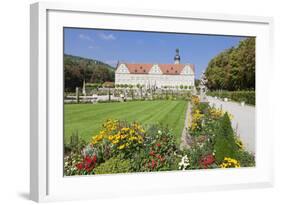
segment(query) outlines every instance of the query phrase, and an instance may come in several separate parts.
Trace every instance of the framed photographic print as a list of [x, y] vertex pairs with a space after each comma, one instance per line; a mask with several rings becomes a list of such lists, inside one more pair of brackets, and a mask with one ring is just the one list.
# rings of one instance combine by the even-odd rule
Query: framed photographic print
[[54, 3], [36, 3], [31, 6], [31, 152], [31, 199], [37, 201], [67, 200], [164, 193], [272, 186], [273, 181], [272, 146], [272, 137], [269, 133], [271, 113], [267, 111], [270, 97], [267, 90], [270, 85], [269, 71], [271, 67], [272, 27], [273, 19], [266, 17], [258, 17], [195, 13], [191, 12], [97, 8], [93, 5], [82, 5]]

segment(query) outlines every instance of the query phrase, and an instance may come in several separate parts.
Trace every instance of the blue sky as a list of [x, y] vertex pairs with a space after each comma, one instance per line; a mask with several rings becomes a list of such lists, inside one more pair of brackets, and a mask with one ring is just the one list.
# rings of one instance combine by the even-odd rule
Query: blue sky
[[109, 64], [115, 67], [118, 61], [130, 63], [174, 63], [173, 60], [175, 53], [175, 49], [179, 48], [181, 60], [181, 63], [191, 63], [195, 65], [196, 78], [198, 78], [205, 69], [212, 58], [222, 51], [237, 45], [244, 37], [209, 35], [187, 34], [164, 33], [152, 32], [136, 32], [126, 31], [104, 30], [90, 29], [64, 28], [64, 53], [67, 54], [99, 60]]

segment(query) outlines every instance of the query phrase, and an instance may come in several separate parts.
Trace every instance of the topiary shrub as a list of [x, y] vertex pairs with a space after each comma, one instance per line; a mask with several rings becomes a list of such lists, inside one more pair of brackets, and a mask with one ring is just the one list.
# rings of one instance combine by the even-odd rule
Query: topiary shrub
[[123, 173], [127, 173], [132, 171], [131, 168], [130, 160], [127, 160], [123, 159], [119, 156], [115, 157], [113, 157], [111, 158], [94, 169], [94, 173], [97, 174], [106, 174]]
[[237, 155], [238, 149], [235, 143], [234, 134], [233, 130], [231, 126], [231, 122], [227, 113], [225, 113], [223, 117], [218, 121], [218, 126], [215, 133], [215, 143], [214, 145], [215, 155], [217, 162], [221, 163], [224, 159], [224, 157], [228, 157], [236, 159]]

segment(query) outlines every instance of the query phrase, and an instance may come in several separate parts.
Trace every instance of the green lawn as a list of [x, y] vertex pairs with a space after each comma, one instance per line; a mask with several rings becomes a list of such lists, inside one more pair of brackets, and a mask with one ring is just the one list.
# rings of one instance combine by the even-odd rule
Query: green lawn
[[119, 119], [126, 120], [130, 122], [137, 121], [144, 125], [158, 122], [168, 126], [173, 129], [174, 132], [177, 137], [177, 141], [180, 142], [180, 138], [184, 124], [185, 113], [187, 105], [187, 101], [170, 101], [160, 100], [158, 101], [139, 101], [119, 103], [110, 103], [88, 104], [68, 104], [64, 105], [64, 119], [65, 125], [64, 129], [65, 135], [65, 142], [69, 142], [70, 136], [72, 133], [78, 131], [79, 135], [89, 142], [92, 136], [98, 133], [100, 129], [103, 122], [107, 119]]

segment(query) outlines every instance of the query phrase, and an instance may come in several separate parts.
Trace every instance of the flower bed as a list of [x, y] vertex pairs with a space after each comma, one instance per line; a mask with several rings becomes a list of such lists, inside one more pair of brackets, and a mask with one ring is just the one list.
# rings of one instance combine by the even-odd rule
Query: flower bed
[[255, 160], [253, 155], [245, 150], [242, 142], [236, 135], [231, 126], [232, 115], [214, 107], [210, 107], [208, 103], [202, 103], [198, 96], [192, 96], [192, 104], [191, 119], [189, 122], [189, 132], [191, 140], [191, 147], [188, 151], [188, 155], [190, 159], [190, 168], [209, 168], [250, 167], [255, 166]]
[[124, 121], [114, 120], [111, 119], [104, 122], [103, 126], [98, 135], [94, 136], [90, 144], [86, 145], [79, 151], [76, 151], [79, 149], [74, 149], [65, 156], [64, 161], [64, 174], [69, 175], [107, 174], [117, 173], [136, 172], [158, 171], [171, 170], [177, 170], [181, 157], [181, 152], [176, 145], [175, 137], [169, 128], [158, 125], [151, 125], [145, 129], [142, 125], [136, 122], [130, 123]]
[[200, 102], [199, 97], [193, 96], [191, 100], [191, 116], [188, 127], [188, 131], [191, 139], [189, 149], [180, 150], [173, 133], [169, 128], [157, 124], [144, 126], [137, 122], [129, 123], [125, 121], [110, 119], [104, 122], [100, 131], [97, 135], [93, 136], [90, 144], [82, 143], [78, 139], [77, 133], [75, 136], [75, 140], [71, 140], [71, 145], [65, 146], [64, 169], [64, 175], [75, 175], [108, 174], [118, 173], [162, 171], [217, 168], [227, 168], [248, 167], [255, 166], [255, 161], [254, 156], [245, 150], [241, 141], [235, 134], [231, 126], [231, 115], [220, 110], [209, 106], [209, 104]]

